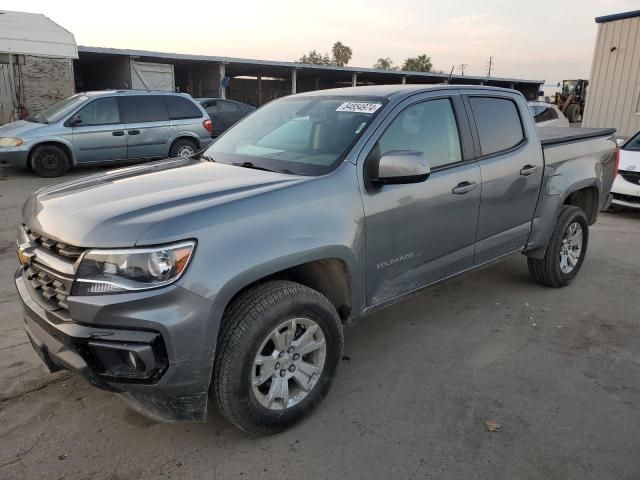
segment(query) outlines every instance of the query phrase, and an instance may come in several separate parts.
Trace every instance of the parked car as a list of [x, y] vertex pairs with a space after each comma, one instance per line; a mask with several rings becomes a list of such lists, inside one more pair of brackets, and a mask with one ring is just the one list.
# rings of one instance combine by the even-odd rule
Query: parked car
[[71, 166], [142, 160], [192, 155], [211, 144], [211, 122], [203, 108], [188, 95], [178, 93], [126, 90], [122, 91], [102, 91], [77, 94], [56, 104], [35, 117], [11, 123], [0, 127], [0, 165], [31, 169], [37, 174], [44, 177], [55, 177], [64, 175]]
[[612, 195], [611, 206], [626, 207], [640, 209], [640, 132], [638, 132], [619, 148], [619, 174], [617, 175], [611, 190]]
[[560, 109], [556, 105], [540, 101], [533, 101], [528, 103], [534, 118], [536, 125], [540, 127], [569, 127], [570, 125], [568, 120]]
[[218, 98], [200, 98], [197, 99], [209, 115], [213, 125], [213, 131], [212, 136], [217, 137], [245, 116], [255, 111], [255, 107], [237, 101]]
[[517, 253], [526, 254], [531, 277], [545, 286], [565, 287], [577, 276], [585, 258], [590, 230], [616, 176], [614, 129], [536, 129], [523, 95], [513, 90], [464, 86], [387, 85], [316, 91], [287, 97], [264, 106], [224, 134], [198, 158], [169, 160], [98, 174], [40, 190], [28, 199], [22, 211], [18, 255], [22, 264], [14, 278], [24, 309], [26, 329], [34, 348], [51, 371], [66, 369], [80, 374], [96, 386], [121, 393], [140, 412], [163, 421], [206, 419], [208, 393], [231, 423], [251, 433], [276, 433], [301, 419], [326, 396], [343, 355], [343, 326], [438, 282]]

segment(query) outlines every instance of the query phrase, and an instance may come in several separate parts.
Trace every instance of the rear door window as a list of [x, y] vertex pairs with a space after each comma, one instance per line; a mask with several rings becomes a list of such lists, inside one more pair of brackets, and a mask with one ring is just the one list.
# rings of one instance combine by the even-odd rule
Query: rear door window
[[520, 144], [525, 139], [520, 115], [514, 101], [505, 98], [489, 97], [473, 97], [469, 98], [480, 142], [481, 152], [483, 156], [495, 154], [512, 148]]
[[221, 112], [235, 112], [239, 109], [238, 108], [236, 104], [232, 102], [222, 100], [217, 102], [218, 104], [218, 111]]
[[121, 123], [117, 101], [116, 97], [108, 97], [106, 98], [101, 98], [91, 101], [76, 114], [82, 121], [78, 126], [103, 125], [116, 124]]
[[166, 95], [165, 100], [167, 107], [169, 118], [173, 120], [180, 119], [201, 118], [202, 116], [201, 112], [192, 101], [182, 97], [174, 95]]
[[124, 121], [128, 124], [135, 123], [140, 123], [164, 121], [168, 121], [169, 117], [163, 96], [157, 95], [141, 95], [139, 96], [123, 96], [119, 98], [124, 117]]

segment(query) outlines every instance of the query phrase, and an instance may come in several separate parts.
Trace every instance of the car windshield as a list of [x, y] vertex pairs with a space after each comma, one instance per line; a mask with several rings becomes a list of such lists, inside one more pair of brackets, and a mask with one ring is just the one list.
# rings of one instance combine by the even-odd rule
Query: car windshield
[[364, 97], [355, 98], [332, 96], [309, 96], [283, 99], [270, 103], [253, 113], [229, 130], [204, 152], [204, 156], [217, 162], [300, 175], [322, 175], [334, 169], [380, 111], [386, 100], [380, 98]]
[[640, 151], [640, 132], [638, 132], [635, 136], [630, 138], [623, 146], [622, 149], [632, 151]]
[[62, 119], [82, 103], [89, 98], [85, 95], [74, 95], [52, 106], [33, 118], [34, 121], [41, 123], [53, 123]]

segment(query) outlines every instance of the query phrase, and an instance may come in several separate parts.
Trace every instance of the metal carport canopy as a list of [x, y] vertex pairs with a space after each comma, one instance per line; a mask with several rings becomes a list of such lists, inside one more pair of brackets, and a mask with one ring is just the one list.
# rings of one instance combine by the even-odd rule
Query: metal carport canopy
[[289, 77], [291, 70], [295, 69], [301, 74], [312, 73], [331, 76], [361, 74], [369, 77], [396, 79], [399, 83], [402, 77], [414, 79], [421, 79], [443, 82], [449, 79], [476, 83], [493, 84], [514, 84], [541, 85], [545, 80], [532, 80], [496, 77], [468, 76], [452, 75], [427, 72], [422, 72], [395, 70], [383, 70], [371, 68], [347, 67], [342, 67], [327, 65], [315, 65], [292, 62], [261, 60], [219, 56], [182, 54], [139, 50], [78, 46], [79, 53], [88, 53], [121, 55], [178, 61], [188, 61], [211, 62], [225, 65], [225, 71], [228, 76], [256, 76]]

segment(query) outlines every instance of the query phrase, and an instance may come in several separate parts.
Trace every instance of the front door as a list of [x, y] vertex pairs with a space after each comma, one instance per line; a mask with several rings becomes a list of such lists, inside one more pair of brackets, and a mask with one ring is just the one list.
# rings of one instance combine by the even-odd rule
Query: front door
[[[530, 233], [535, 208], [537, 204], [544, 167], [542, 154], [533, 123], [523, 121], [530, 111], [520, 109], [513, 95], [508, 93], [492, 93], [491, 97], [469, 95], [468, 100], [475, 122], [481, 155], [478, 160], [480, 166], [482, 179], [482, 193], [476, 245], [475, 264], [481, 264], [521, 249], [525, 245]], [[524, 125], [529, 125], [530, 132], [525, 131]]]
[[74, 155], [77, 163], [97, 162], [113, 160], [122, 160], [127, 158], [127, 149], [124, 123], [122, 123], [116, 97], [103, 97], [91, 101], [74, 115], [73, 119], [79, 119], [80, 123], [75, 123], [72, 128]]
[[367, 304], [371, 306], [394, 298], [472, 267], [480, 198], [480, 171], [466, 137], [470, 136], [468, 121], [458, 94], [406, 101], [397, 107], [383, 125], [384, 131], [373, 146], [369, 155], [381, 155], [392, 150], [411, 150], [423, 152], [433, 172], [424, 182], [411, 184], [364, 187], [363, 196], [365, 219], [366, 279]]
[[168, 143], [171, 131], [167, 109], [163, 95], [125, 95], [120, 97], [120, 104], [123, 111], [126, 126], [127, 148], [127, 155], [128, 159], [162, 158], [168, 155], [170, 145]]

